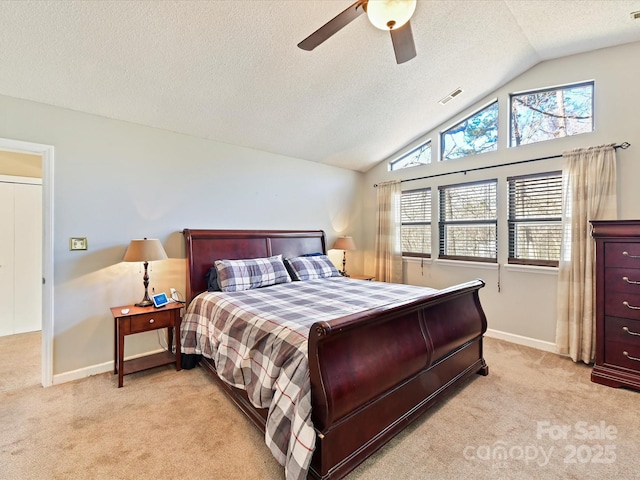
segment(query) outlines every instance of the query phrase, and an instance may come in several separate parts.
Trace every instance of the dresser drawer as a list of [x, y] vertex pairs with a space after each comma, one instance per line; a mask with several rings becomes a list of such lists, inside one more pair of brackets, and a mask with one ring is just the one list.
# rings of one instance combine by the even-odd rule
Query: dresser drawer
[[[621, 328], [610, 337], [608, 335], [604, 345], [604, 362], [608, 364], [626, 368], [640, 372], [640, 337], [636, 337], [631, 340], [627, 340], [632, 336]], [[626, 327], [631, 331], [631, 326]]]
[[619, 267], [640, 268], [640, 243], [606, 242], [605, 245], [605, 256], [604, 261], [605, 267]]
[[636, 320], [613, 317], [605, 317], [605, 337], [609, 342], [609, 340], [627, 344], [632, 344], [640, 347], [640, 321]]
[[607, 291], [605, 294], [605, 298], [604, 315], [611, 316], [640, 320], [640, 294], [635, 294], [620, 292], [611, 292]]
[[151, 313], [131, 316], [131, 326], [130, 333], [136, 333], [167, 327], [174, 326], [172, 311], [160, 311]]
[[625, 344], [607, 339], [605, 342], [605, 350], [604, 361], [606, 364], [613, 365], [640, 372], [640, 342], [635, 342], [632, 344]]
[[613, 291], [640, 295], [640, 269], [636, 269], [615, 267], [607, 267], [605, 270], [605, 291], [609, 293]]
[[605, 326], [604, 359], [605, 363], [635, 370], [640, 372], [640, 321], [621, 318], [605, 317]]

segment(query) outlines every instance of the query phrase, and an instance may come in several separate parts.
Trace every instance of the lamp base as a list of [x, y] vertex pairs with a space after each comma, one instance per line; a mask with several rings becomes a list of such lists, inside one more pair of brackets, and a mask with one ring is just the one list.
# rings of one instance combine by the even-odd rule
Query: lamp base
[[343, 267], [342, 271], [339, 271], [341, 275], [345, 277], [349, 277], [349, 276], [346, 271], [346, 251], [347, 250], [343, 251], [343, 256], [342, 267]]
[[140, 302], [135, 304], [135, 306], [140, 307], [148, 307], [154, 305], [153, 301], [149, 300], [144, 300]]

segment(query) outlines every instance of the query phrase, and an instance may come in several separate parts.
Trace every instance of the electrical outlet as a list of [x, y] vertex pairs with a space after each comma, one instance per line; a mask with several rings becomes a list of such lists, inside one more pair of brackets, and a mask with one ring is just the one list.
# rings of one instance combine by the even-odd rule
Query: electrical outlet
[[179, 301], [178, 293], [177, 292], [175, 288], [170, 288], [171, 298], [175, 301]]

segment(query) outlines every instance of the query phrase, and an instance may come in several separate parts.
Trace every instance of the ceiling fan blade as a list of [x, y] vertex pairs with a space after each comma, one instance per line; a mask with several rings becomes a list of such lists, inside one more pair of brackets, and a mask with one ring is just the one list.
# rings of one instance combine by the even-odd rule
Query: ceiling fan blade
[[416, 56], [416, 51], [410, 23], [408, 22], [398, 29], [390, 31], [397, 63], [400, 64], [410, 60]]
[[304, 50], [310, 51], [322, 43], [351, 22], [364, 12], [363, 4], [366, 3], [365, 0], [359, 0], [331, 20], [298, 44], [298, 47]]

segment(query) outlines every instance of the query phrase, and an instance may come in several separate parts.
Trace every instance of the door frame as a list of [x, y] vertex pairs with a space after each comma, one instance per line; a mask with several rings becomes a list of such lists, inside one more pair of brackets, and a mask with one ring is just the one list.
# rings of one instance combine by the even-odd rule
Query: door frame
[[43, 279], [42, 302], [42, 337], [41, 382], [44, 388], [53, 385], [53, 368], [54, 306], [54, 262], [53, 258], [54, 246], [54, 231], [53, 227], [54, 209], [54, 197], [53, 193], [54, 187], [53, 175], [54, 169], [54, 147], [50, 145], [40, 144], [18, 140], [0, 138], [0, 150], [41, 155], [42, 159], [42, 245], [42, 271]]

